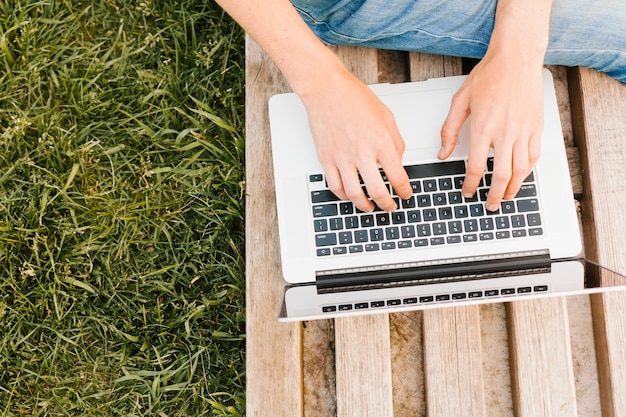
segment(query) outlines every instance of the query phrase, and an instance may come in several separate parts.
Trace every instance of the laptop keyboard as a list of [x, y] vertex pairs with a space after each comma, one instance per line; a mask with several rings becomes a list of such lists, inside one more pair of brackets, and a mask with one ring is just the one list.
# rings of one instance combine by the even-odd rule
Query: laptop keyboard
[[[361, 212], [351, 202], [340, 200], [327, 187], [323, 174], [310, 174], [309, 181], [317, 257], [338, 256], [446, 245], [470, 244], [475, 242], [514, 239], [542, 235], [543, 231], [539, 200], [533, 172], [526, 178], [514, 200], [502, 201], [499, 211], [489, 212], [484, 208], [492, 176], [493, 158], [489, 158], [486, 171], [473, 198], [464, 198], [461, 193], [465, 170], [465, 160], [405, 166], [414, 194], [405, 201], [394, 194], [390, 184], [386, 183], [399, 208], [391, 214], [377, 207], [372, 213]], [[386, 179], [381, 169], [381, 175]]]

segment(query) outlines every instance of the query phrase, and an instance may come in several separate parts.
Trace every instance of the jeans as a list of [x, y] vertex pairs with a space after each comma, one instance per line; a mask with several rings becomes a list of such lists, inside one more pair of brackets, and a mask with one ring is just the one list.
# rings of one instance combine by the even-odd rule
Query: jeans
[[[482, 59], [487, 49], [494, 23], [497, 0], [291, 0], [302, 17], [320, 39], [329, 44], [350, 45], [438, 54]], [[545, 64], [587, 67], [602, 71], [626, 84], [626, 0], [554, 0], [551, 15], [549, 44], [545, 58]]]

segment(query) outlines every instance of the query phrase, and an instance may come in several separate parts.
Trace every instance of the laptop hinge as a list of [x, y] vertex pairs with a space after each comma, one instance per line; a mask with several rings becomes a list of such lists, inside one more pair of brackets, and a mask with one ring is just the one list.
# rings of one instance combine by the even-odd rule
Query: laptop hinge
[[357, 268], [319, 272], [316, 278], [316, 282], [318, 293], [340, 292], [357, 290], [374, 289], [412, 285], [439, 283], [449, 281], [460, 281], [502, 277], [516, 275], [523, 275], [546, 272], [550, 271], [551, 259], [548, 250], [538, 250], [476, 257], [466, 257], [406, 263], [363, 268]]

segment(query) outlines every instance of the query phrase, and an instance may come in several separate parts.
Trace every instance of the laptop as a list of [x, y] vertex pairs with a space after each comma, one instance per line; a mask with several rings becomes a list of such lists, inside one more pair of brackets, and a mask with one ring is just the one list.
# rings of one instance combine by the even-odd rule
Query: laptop
[[460, 192], [468, 153], [469, 131], [467, 123], [460, 132], [458, 146], [446, 161], [436, 159], [441, 144], [440, 131], [455, 93], [465, 80], [465, 76], [438, 78], [421, 82], [371, 85], [371, 89], [393, 113], [406, 146], [402, 159], [415, 194], [407, 201], [395, 196], [399, 209], [391, 213], [379, 210], [369, 213], [360, 212], [351, 202], [341, 200], [328, 190], [311, 135], [304, 106], [294, 93], [273, 96], [268, 102], [282, 272], [286, 285], [278, 316], [281, 321], [306, 320], [374, 313], [432, 308], [450, 305], [492, 302], [584, 289], [584, 263], [575, 258], [581, 253], [582, 245], [553, 81], [550, 71], [544, 70], [544, 126], [540, 159], [514, 199], [503, 203], [496, 213], [487, 212], [484, 206], [491, 179], [494, 158], [489, 158], [483, 179], [475, 196], [465, 199]]

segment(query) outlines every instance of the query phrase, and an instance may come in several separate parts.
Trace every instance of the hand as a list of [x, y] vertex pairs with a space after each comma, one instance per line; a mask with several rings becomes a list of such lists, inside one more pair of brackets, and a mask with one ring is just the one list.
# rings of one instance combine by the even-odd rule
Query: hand
[[490, 146], [494, 151], [494, 169], [491, 184], [486, 203], [487, 211], [498, 211], [502, 199], [512, 199], [517, 193], [524, 179], [529, 175], [540, 155], [540, 142], [543, 129], [543, 82], [540, 64], [531, 65], [524, 62], [514, 62], [506, 56], [488, 52], [484, 59], [475, 67], [462, 86], [454, 96], [449, 114], [442, 128], [442, 148], [438, 158], [443, 159], [448, 157], [456, 145], [460, 129], [470, 114], [470, 150], [462, 192], [464, 196], [471, 196], [475, 193], [485, 169]]
[[363, 180], [368, 194], [381, 209], [392, 212], [397, 206], [381, 177], [378, 164], [380, 164], [397, 195], [404, 199], [410, 198], [412, 191], [407, 174], [402, 165], [401, 158], [405, 147], [392, 114], [370, 89], [346, 71], [333, 78], [337, 81], [326, 83], [320, 91], [302, 98], [308, 113], [312, 134], [317, 147], [318, 157], [324, 169], [329, 187], [339, 198], [352, 200], [361, 211], [371, 211], [376, 207], [367, 197], [360, 183], [359, 173]]

